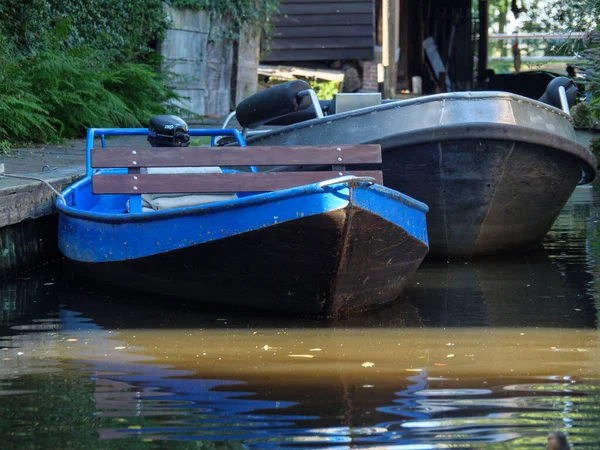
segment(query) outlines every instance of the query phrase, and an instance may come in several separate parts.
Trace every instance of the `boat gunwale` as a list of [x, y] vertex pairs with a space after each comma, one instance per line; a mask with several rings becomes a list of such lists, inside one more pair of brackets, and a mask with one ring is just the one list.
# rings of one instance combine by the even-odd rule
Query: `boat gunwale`
[[[114, 223], [126, 223], [147, 222], [200, 214], [206, 215], [225, 210], [241, 209], [263, 204], [286, 200], [291, 198], [315, 194], [332, 193], [346, 188], [349, 190], [348, 199], [349, 204], [352, 198], [350, 194], [352, 190], [358, 187], [364, 187], [364, 181], [354, 185], [351, 180], [325, 186], [323, 186], [322, 182], [276, 191], [211, 203], [164, 210], [148, 211], [137, 213], [111, 213], [83, 210], [64, 203], [59, 197], [56, 202], [56, 206], [60, 213], [76, 218], [95, 222]], [[378, 184], [369, 184], [368, 189], [402, 202], [406, 206], [427, 214], [429, 208], [426, 204], [399, 192]], [[70, 195], [91, 182], [91, 176], [86, 176], [64, 190], [62, 194], [65, 199]]]
[[[542, 102], [515, 94], [498, 91], [469, 91], [465, 92], [436, 94], [403, 100], [391, 100], [380, 104], [334, 114], [319, 118], [315, 118], [265, 131], [261, 133], [247, 138], [247, 144], [254, 143], [266, 138], [299, 130], [317, 125], [330, 123], [340, 120], [368, 115], [375, 112], [380, 112], [438, 102], [442, 103], [447, 101], [458, 102], [469, 102], [487, 100], [508, 101], [528, 104], [530, 107], [542, 108], [549, 113], [555, 114], [566, 120], [572, 127], [574, 122], [571, 116], [560, 109]], [[421, 130], [421, 128], [411, 129], [402, 133], [408, 133]], [[502, 123], [506, 126], [517, 126], [519, 125]], [[548, 133], [562, 138], [561, 134]], [[477, 122], [467, 122], [459, 125], [464, 125]], [[490, 125], [494, 122], [482, 122]], [[570, 139], [569, 142], [577, 142]], [[454, 123], [449, 126], [456, 126]]]
[[281, 132], [283, 130], [292, 127], [304, 128], [302, 127], [313, 125], [318, 122], [324, 122], [346, 118], [352, 116], [369, 114], [375, 111], [383, 111], [403, 107], [414, 106], [443, 101], [468, 101], [495, 100], [503, 100], [516, 101], [520, 103], [525, 103], [537, 108], [543, 108], [548, 112], [558, 115], [565, 119], [572, 124], [574, 123], [571, 115], [556, 107], [530, 98], [508, 92], [496, 91], [468, 91], [464, 92], [443, 93], [401, 100], [389, 100], [377, 105], [365, 107], [325, 116], [321, 118], [315, 118], [282, 127], [276, 130], [270, 131], [268, 134]]
[[[566, 153], [581, 160], [583, 176], [578, 184], [586, 184], [592, 182], [597, 175], [598, 161], [594, 154], [584, 146], [573, 140], [557, 134], [521, 125], [501, 123], [481, 122], [468, 122], [459, 124], [439, 125], [409, 130], [365, 140], [360, 142], [366, 144], [379, 142], [382, 146], [382, 153], [406, 150], [411, 146], [432, 142], [436, 143], [461, 140], [500, 140], [521, 142], [529, 144], [540, 145]], [[292, 133], [306, 127], [328, 122], [325, 119], [336, 115], [288, 126], [274, 131], [252, 137], [248, 141], [249, 145], [260, 144], [262, 140], [283, 134]], [[400, 142], [399, 146], [391, 148], [386, 143], [391, 140], [396, 140]]]
[[[401, 139], [403, 147], [419, 145], [429, 142], [433, 140], [437, 143], [443, 142], [465, 140], [504, 140], [544, 146], [555, 150], [562, 151], [581, 160], [585, 163], [588, 170], [581, 169], [584, 174], [578, 184], [588, 184], [596, 177], [598, 164], [597, 157], [584, 146], [570, 139], [544, 131], [530, 128], [525, 126], [505, 124], [495, 124], [484, 122], [473, 122], [464, 124], [429, 127], [407, 132], [400, 133], [392, 138]], [[395, 150], [382, 146], [383, 153]], [[391, 138], [387, 136], [384, 141]]]

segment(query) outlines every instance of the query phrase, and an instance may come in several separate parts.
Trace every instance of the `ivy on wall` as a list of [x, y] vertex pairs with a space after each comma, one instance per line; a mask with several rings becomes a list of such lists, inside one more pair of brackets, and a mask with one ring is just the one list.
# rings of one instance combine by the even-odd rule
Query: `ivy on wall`
[[234, 40], [238, 40], [242, 31], [246, 28], [255, 32], [261, 32], [267, 36], [271, 30], [271, 23], [270, 19], [277, 13], [280, 0], [165, 0], [166, 3], [174, 7], [189, 8], [195, 10], [204, 10], [210, 15], [211, 19], [217, 18], [228, 24], [228, 28], [224, 32], [223, 37]]
[[225, 31], [220, 31], [226, 38], [237, 40], [242, 29], [246, 26], [252, 30], [268, 32], [270, 28], [270, 19], [277, 11], [279, 0], [19, 0], [21, 1], [0, 2], [0, 34], [11, 38], [19, 50], [26, 53], [47, 49], [50, 35], [63, 34], [62, 44], [65, 48], [88, 47], [99, 49], [118, 49], [129, 54], [152, 52], [152, 46], [164, 36], [168, 21], [163, 6], [163, 1], [171, 6], [206, 11], [213, 18], [217, 18], [228, 25]]
[[47, 49], [52, 37], [57, 35], [63, 38], [60, 42], [64, 48], [89, 47], [99, 49], [117, 49], [127, 52], [147, 52], [152, 44], [162, 37], [167, 25], [166, 19], [161, 0], [21, 0], [0, 3], [0, 33], [11, 38], [19, 50], [26, 53]]

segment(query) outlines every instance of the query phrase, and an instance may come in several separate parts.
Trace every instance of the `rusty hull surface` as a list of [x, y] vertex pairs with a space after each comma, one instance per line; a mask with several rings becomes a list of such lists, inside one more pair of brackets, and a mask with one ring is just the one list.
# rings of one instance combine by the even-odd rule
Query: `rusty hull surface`
[[427, 245], [410, 235], [402, 229], [372, 213], [350, 206], [346, 208], [315, 216], [306, 217], [238, 235], [225, 239], [143, 258], [121, 262], [99, 263], [76, 263], [78, 268], [88, 272], [91, 278], [127, 289], [187, 299], [197, 302], [208, 302], [226, 305], [275, 310], [292, 313], [325, 316], [362, 310], [392, 301], [400, 295], [408, 278], [415, 272], [428, 250]]

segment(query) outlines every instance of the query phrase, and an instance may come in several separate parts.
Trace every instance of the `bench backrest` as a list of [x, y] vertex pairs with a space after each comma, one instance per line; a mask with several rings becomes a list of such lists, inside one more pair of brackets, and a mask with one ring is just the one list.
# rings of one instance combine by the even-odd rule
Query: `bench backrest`
[[[213, 147], [150, 148], [136, 149], [117, 148], [92, 149], [92, 168], [129, 168], [129, 174], [98, 174], [93, 176], [93, 193], [98, 194], [186, 193], [243, 192], [273, 191], [318, 182], [344, 175], [373, 176], [378, 183], [382, 183], [382, 171], [356, 171], [346, 172], [346, 165], [381, 164], [381, 147], [377, 143], [368, 145], [336, 146], [300, 146], [238, 147], [225, 148]], [[326, 171], [235, 173], [182, 174], [178, 173], [162, 174], [150, 174], [138, 173], [143, 168], [178, 167], [275, 166], [330, 165], [334, 173]]]
[[[377, 144], [362, 145], [316, 146], [263, 146], [241, 147], [196, 147], [142, 148], [138, 149], [124, 148], [109, 148], [91, 149], [91, 165], [93, 169], [110, 168], [127, 168], [129, 173], [117, 174], [100, 173], [92, 175], [92, 193], [97, 194], [124, 194], [137, 195], [147, 193], [210, 193], [275, 191], [323, 181], [345, 175], [368, 176], [373, 177], [379, 185], [383, 183], [382, 171], [375, 170], [346, 171], [346, 165], [361, 165], [378, 164], [382, 162], [381, 147]], [[140, 173], [141, 169], [179, 167], [301, 166], [303, 165], [330, 166], [332, 171], [308, 171], [212, 173]]]

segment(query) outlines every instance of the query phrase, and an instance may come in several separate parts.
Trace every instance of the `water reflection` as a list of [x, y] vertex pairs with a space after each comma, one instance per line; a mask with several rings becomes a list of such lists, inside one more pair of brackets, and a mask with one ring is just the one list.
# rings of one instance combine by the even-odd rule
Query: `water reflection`
[[554, 263], [549, 252], [542, 248], [537, 250], [513, 256], [486, 258], [468, 261], [447, 261], [437, 260], [427, 261], [418, 272], [414, 283], [406, 291], [407, 298], [417, 309], [423, 324], [431, 326], [537, 326], [566, 328], [596, 326], [596, 312], [592, 279], [590, 274], [577, 265], [569, 263], [568, 270]]
[[218, 309], [193, 310], [179, 304], [98, 289], [76, 283], [57, 265], [0, 285], [0, 387], [2, 448], [162, 448], [166, 440], [169, 448], [323, 448], [544, 448], [548, 431], [563, 430], [578, 448], [600, 447], [600, 346], [597, 333], [598, 213], [597, 200], [584, 197], [594, 192], [578, 190], [550, 233], [544, 249], [511, 257], [463, 261], [426, 261], [404, 296], [393, 306], [364, 316], [329, 320], [275, 316]]
[[[573, 438], [594, 443], [592, 431], [600, 425], [600, 348], [596, 331], [519, 328], [396, 329], [380, 328], [367, 331], [361, 327], [279, 328], [246, 328], [216, 327], [201, 329], [104, 329], [82, 314], [64, 309], [52, 323], [60, 325], [60, 331], [18, 328], [1, 343], [5, 357], [15, 362], [2, 367], [2, 392], [13, 415], [2, 420], [3, 435], [15, 436], [14, 429], [23, 430], [14, 441], [20, 445], [45, 438], [62, 445], [73, 436], [72, 426], [96, 431], [98, 439], [130, 438], [138, 443], [159, 440], [199, 440], [243, 442], [245, 447], [339, 444], [368, 447], [374, 445], [428, 445], [433, 448], [511, 441], [516, 444], [541, 443], [550, 428], [570, 429]], [[45, 422], [68, 420], [70, 428], [40, 430], [33, 425], [41, 419], [31, 411], [43, 412]], [[37, 406], [40, 402], [50, 402], [46, 408]]]

